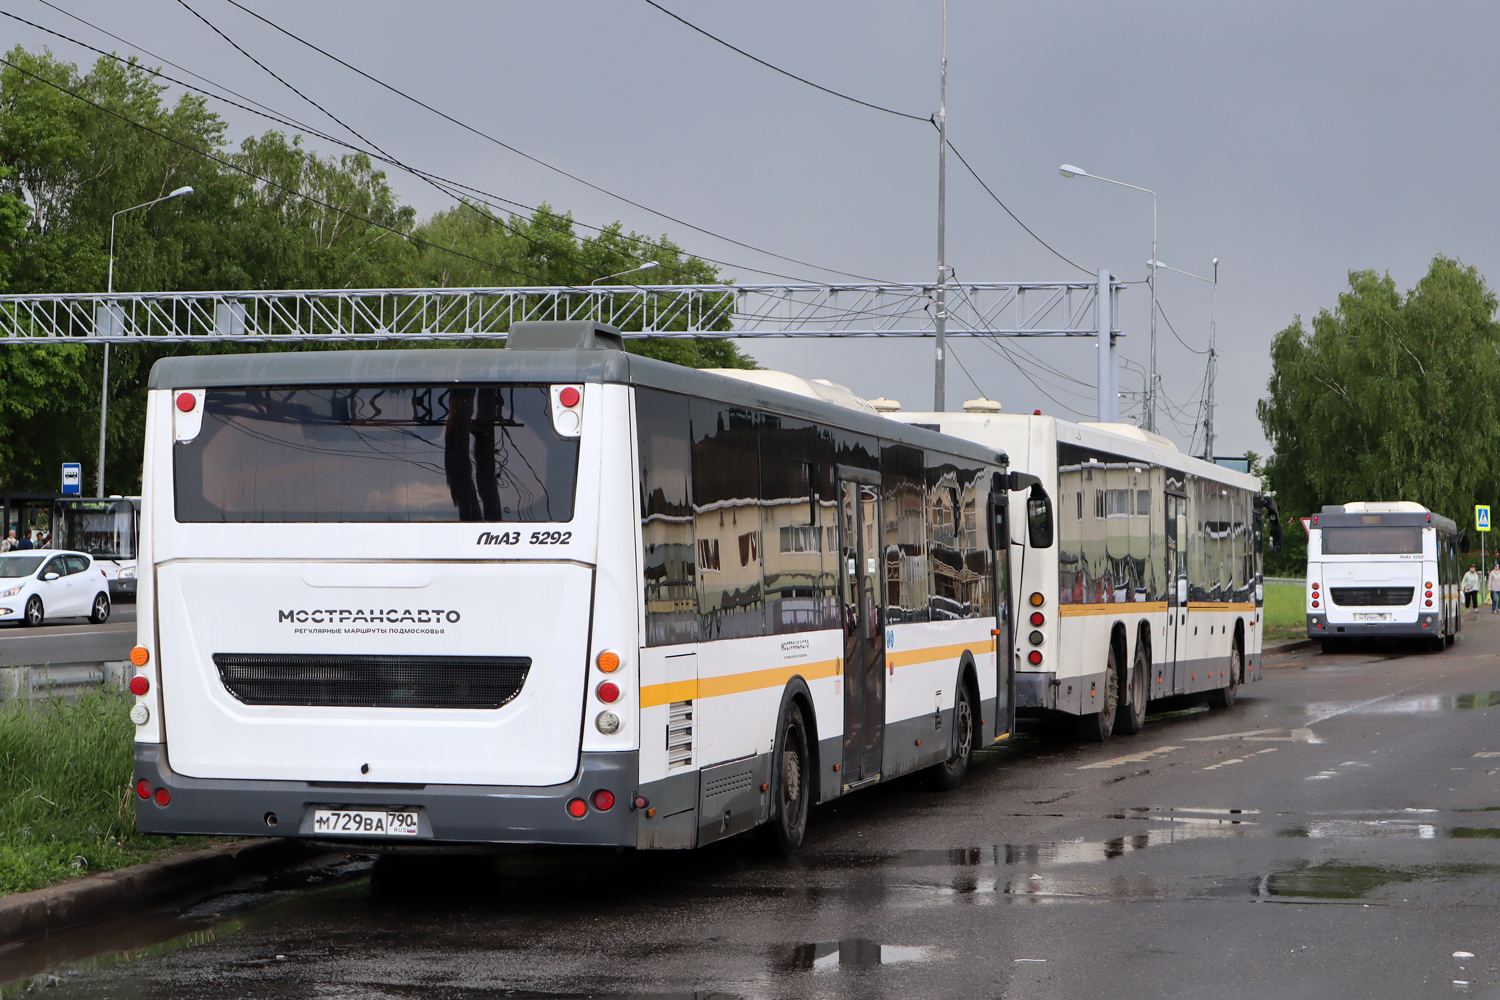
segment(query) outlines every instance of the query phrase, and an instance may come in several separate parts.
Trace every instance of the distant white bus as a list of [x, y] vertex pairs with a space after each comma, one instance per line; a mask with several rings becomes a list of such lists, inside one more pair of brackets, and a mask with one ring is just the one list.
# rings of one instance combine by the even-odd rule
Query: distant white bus
[[1455, 522], [1412, 501], [1356, 502], [1326, 507], [1308, 519], [1306, 607], [1308, 637], [1321, 640], [1326, 648], [1343, 639], [1378, 636], [1415, 638], [1440, 651], [1452, 642], [1462, 627], [1461, 584], [1463, 539]]
[[1150, 700], [1202, 692], [1220, 707], [1234, 703], [1240, 683], [1258, 679], [1263, 627], [1262, 553], [1264, 529], [1280, 539], [1273, 502], [1262, 496], [1257, 478], [1181, 454], [1173, 442], [1130, 425], [1064, 421], [1051, 416], [1000, 413], [976, 408], [977, 412], [895, 412], [888, 415], [1007, 452], [1013, 467], [1041, 477], [1057, 498], [1057, 545], [1037, 550], [1013, 537], [1014, 599], [1024, 619], [1017, 627], [1017, 705], [1020, 710], [1074, 718], [1084, 739], [1107, 740], [1114, 732], [1135, 733], [1142, 729]]
[[136, 591], [136, 554], [141, 502], [140, 497], [115, 497], [105, 498], [64, 498], [57, 501], [55, 508], [59, 522], [51, 541], [50, 548], [87, 552], [94, 558], [94, 565], [105, 572], [112, 600], [132, 599]]
[[1049, 500], [1035, 479], [1010, 474], [1001, 451], [889, 421], [839, 387], [756, 371], [735, 379], [629, 355], [612, 329], [591, 323], [516, 323], [506, 350], [394, 350], [170, 358], [155, 365], [149, 383], [135, 690], [137, 822], [144, 832], [269, 835], [377, 842], [540, 842], [662, 848], [696, 847], [764, 824], [783, 851], [797, 849], [811, 805], [922, 768], [945, 788], [959, 784], [974, 750], [1009, 735], [1014, 711], [1008, 543], [1010, 491], [1030, 489], [1017, 520], [1038, 552], [1051, 540]]

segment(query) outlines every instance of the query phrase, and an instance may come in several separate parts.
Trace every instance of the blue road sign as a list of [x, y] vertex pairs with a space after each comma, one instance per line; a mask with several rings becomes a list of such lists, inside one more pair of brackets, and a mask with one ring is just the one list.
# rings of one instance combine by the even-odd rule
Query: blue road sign
[[65, 495], [81, 495], [81, 488], [82, 476], [80, 463], [62, 463], [62, 485], [61, 492]]

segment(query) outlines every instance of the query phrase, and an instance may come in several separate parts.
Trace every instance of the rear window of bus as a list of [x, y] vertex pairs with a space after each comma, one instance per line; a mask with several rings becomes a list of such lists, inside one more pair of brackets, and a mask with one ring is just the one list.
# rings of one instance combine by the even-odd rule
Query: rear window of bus
[[1330, 527], [1322, 529], [1322, 553], [1336, 555], [1397, 554], [1422, 554], [1422, 529], [1418, 527], [1382, 526], [1351, 526], [1347, 527]]
[[180, 522], [567, 522], [573, 518], [579, 439], [559, 437], [552, 428], [548, 387], [540, 384], [213, 389], [205, 393], [202, 429], [195, 439], [174, 446], [176, 520]]

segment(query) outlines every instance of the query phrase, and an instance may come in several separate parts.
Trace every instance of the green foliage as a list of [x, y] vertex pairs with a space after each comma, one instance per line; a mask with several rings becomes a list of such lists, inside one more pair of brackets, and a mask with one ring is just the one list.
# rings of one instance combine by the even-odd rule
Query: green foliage
[[90, 871], [120, 867], [160, 851], [170, 843], [164, 838], [137, 833], [131, 784], [134, 728], [127, 717], [131, 699], [116, 690], [82, 694], [75, 703], [51, 699], [31, 708], [21, 699], [0, 707], [0, 893], [28, 890]]
[[1465, 525], [1472, 520], [1472, 505], [1495, 498], [1500, 467], [1500, 326], [1493, 320], [1497, 299], [1477, 270], [1440, 255], [1417, 285], [1403, 296], [1389, 276], [1368, 271], [1350, 272], [1350, 287], [1333, 311], [1321, 310], [1309, 331], [1299, 317], [1273, 339], [1269, 396], [1258, 404], [1259, 419], [1275, 451], [1265, 470], [1286, 521], [1287, 552], [1271, 566], [1297, 572], [1305, 559], [1305, 536], [1296, 518], [1319, 510], [1322, 505], [1357, 500], [1414, 500]]
[[[580, 286], [653, 260], [655, 269], [608, 280], [615, 285], [648, 276], [651, 285], [718, 282], [717, 270], [666, 239], [625, 233], [618, 222], [596, 235], [577, 236], [571, 216], [544, 205], [530, 217], [498, 216], [467, 202], [423, 220], [400, 201], [385, 175], [363, 154], [324, 157], [303, 147], [301, 139], [273, 131], [246, 139], [237, 150], [226, 146], [227, 124], [198, 97], [184, 96], [169, 104], [163, 85], [142, 67], [101, 58], [85, 72], [46, 51], [33, 53], [17, 46], [6, 57], [22, 69], [0, 67], [0, 290], [21, 293], [96, 292], [108, 287], [111, 216], [187, 185], [195, 194], [118, 216], [115, 221], [114, 286], [118, 291], [297, 288], [560, 285]], [[103, 352], [77, 345], [0, 348], [0, 489], [54, 490], [61, 460], [82, 461], [87, 483], [94, 476]], [[107, 491], [131, 494], [139, 490], [146, 378], [155, 359], [177, 353], [222, 352], [225, 346], [120, 347], [111, 351]], [[701, 338], [692, 340], [631, 340], [631, 351], [702, 367], [756, 367], [728, 340]], [[667, 300], [624, 314], [621, 329], [685, 330], [685, 321]], [[155, 136], [27, 75], [40, 77], [162, 134]], [[728, 330], [731, 299], [725, 296], [723, 317], [709, 328]], [[258, 180], [199, 153], [209, 153], [265, 180]]]

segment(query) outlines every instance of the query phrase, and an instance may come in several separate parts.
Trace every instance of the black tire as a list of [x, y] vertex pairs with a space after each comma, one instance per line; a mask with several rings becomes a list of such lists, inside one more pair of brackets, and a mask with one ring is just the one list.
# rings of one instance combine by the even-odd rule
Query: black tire
[[23, 625], [30, 627], [36, 627], [44, 624], [45, 614], [43, 603], [39, 596], [33, 595], [27, 602], [23, 619]]
[[90, 614], [90, 621], [95, 624], [103, 624], [109, 619], [111, 612], [111, 606], [108, 594], [101, 592], [95, 595]]
[[955, 753], [949, 759], [930, 768], [930, 773], [937, 788], [946, 791], [953, 791], [961, 787], [970, 765], [976, 741], [975, 712], [972, 695], [968, 684], [960, 682], [953, 716]]
[[1099, 683], [1104, 697], [1104, 704], [1100, 712], [1079, 717], [1078, 730], [1080, 739], [1087, 742], [1107, 742], [1112, 735], [1118, 708], [1120, 686], [1119, 679], [1120, 675], [1117, 650], [1111, 642], [1104, 676]]
[[1115, 730], [1121, 734], [1130, 735], [1138, 734], [1144, 727], [1149, 695], [1151, 664], [1145, 652], [1145, 642], [1138, 640], [1132, 670], [1132, 675], [1128, 683], [1128, 698], [1122, 699], [1116, 710]]
[[1225, 686], [1210, 692], [1208, 701], [1213, 708], [1229, 708], [1235, 704], [1242, 670], [1243, 656], [1237, 642], [1231, 651], [1229, 671], [1229, 683]]
[[772, 773], [771, 778], [774, 812], [767, 829], [768, 840], [773, 848], [784, 857], [791, 857], [799, 850], [805, 834], [812, 791], [811, 757], [806, 728], [800, 705], [794, 701], [788, 705], [772, 757]]

